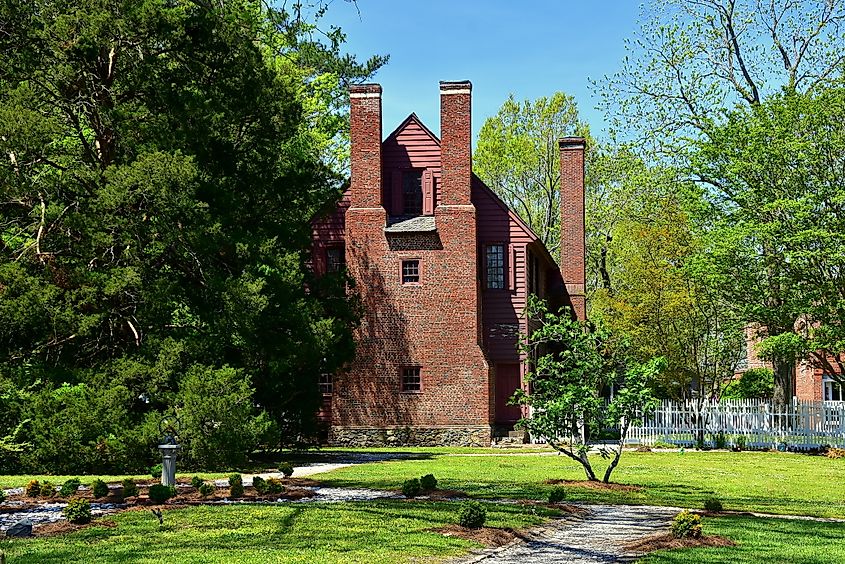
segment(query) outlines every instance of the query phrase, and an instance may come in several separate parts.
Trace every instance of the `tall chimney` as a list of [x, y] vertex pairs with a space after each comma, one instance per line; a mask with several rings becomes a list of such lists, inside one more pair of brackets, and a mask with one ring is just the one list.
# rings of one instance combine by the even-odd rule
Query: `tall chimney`
[[449, 82], [440, 81], [441, 103], [441, 204], [446, 205], [470, 205], [471, 177], [471, 96], [472, 84], [468, 81]]
[[351, 156], [351, 207], [362, 208], [377, 208], [382, 206], [381, 168], [382, 116], [381, 98], [382, 88], [377, 84], [350, 85], [350, 134]]
[[560, 268], [573, 311], [578, 320], [586, 320], [585, 271], [585, 237], [584, 172], [585, 138], [579, 137], [566, 137], [559, 140], [560, 156], [561, 202], [560, 206], [561, 220], [561, 257]]

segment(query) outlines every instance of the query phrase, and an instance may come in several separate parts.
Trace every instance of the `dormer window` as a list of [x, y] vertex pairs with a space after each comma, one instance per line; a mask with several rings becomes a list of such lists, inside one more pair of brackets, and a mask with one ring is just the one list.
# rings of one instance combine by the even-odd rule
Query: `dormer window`
[[423, 214], [423, 174], [421, 170], [409, 170], [403, 172], [402, 184], [403, 192], [403, 215], [408, 216], [418, 216]]

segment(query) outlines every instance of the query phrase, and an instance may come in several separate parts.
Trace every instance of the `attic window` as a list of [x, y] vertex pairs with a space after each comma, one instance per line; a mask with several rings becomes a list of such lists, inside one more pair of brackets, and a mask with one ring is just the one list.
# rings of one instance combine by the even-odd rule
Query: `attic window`
[[423, 174], [421, 170], [410, 170], [403, 173], [402, 185], [403, 187], [403, 215], [410, 216], [417, 216], [423, 214], [423, 193], [422, 178]]

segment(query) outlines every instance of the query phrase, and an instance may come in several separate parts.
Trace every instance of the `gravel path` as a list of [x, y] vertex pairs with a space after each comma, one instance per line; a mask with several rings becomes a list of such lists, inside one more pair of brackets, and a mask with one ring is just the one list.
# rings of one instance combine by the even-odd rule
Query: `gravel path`
[[628, 506], [590, 505], [585, 507], [589, 512], [576, 520], [571, 519], [557, 519], [543, 527], [531, 530], [525, 540], [502, 548], [481, 551], [471, 557], [455, 560], [455, 563], [467, 564], [477, 562], [484, 564], [536, 564], [569, 563], [574, 564], [630, 562], [636, 559], [636, 555], [625, 553], [621, 547], [625, 543], [666, 529], [672, 517], [679, 512], [677, 508], [645, 506]]

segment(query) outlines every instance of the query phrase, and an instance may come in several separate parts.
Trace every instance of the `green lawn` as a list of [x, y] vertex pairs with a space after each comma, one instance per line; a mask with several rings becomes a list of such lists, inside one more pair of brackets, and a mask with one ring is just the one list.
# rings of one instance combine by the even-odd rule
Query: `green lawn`
[[[165, 524], [160, 530], [157, 520], [147, 511], [132, 511], [109, 517], [118, 523], [116, 527], [92, 527], [60, 537], [0, 541], [0, 551], [6, 551], [8, 562], [16, 564], [68, 564], [72, 563], [135, 564], [170, 562], [177, 564], [210, 563], [233, 564], [297, 563], [308, 564], [331, 563], [381, 563], [426, 562], [464, 553], [479, 544], [431, 532], [430, 529], [457, 522], [459, 504], [384, 500], [364, 503], [325, 504], [222, 505], [193, 507], [164, 512]], [[489, 526], [521, 528], [537, 524], [542, 520], [531, 509], [513, 505], [487, 504]]]
[[[642, 487], [642, 491], [628, 492], [569, 487], [569, 499], [576, 501], [633, 504], [651, 504], [701, 508], [704, 499], [715, 496], [723, 502], [725, 509], [818, 516], [845, 517], [845, 460], [831, 460], [824, 457], [782, 453], [742, 452], [689, 452], [683, 453], [646, 453], [626, 452], [612, 477], [613, 481]], [[462, 490], [475, 497], [543, 499], [552, 486], [544, 483], [548, 479], [584, 480], [584, 474], [579, 465], [562, 456], [461, 456], [439, 453], [433, 449], [427, 459], [386, 461], [361, 465], [313, 476], [328, 485], [397, 489], [405, 479], [434, 472], [442, 488]], [[596, 456], [596, 467], [603, 468], [605, 462]]]
[[708, 563], [721, 564], [771, 562], [776, 563], [807, 564], [845, 562], [845, 524], [779, 519], [767, 519], [743, 517], [704, 518], [704, 534], [718, 534], [731, 539], [738, 543], [736, 547], [676, 550], [655, 552], [638, 561], [643, 564], [704, 564]]

